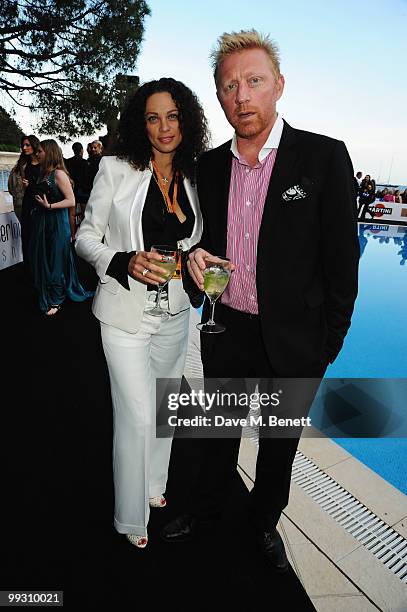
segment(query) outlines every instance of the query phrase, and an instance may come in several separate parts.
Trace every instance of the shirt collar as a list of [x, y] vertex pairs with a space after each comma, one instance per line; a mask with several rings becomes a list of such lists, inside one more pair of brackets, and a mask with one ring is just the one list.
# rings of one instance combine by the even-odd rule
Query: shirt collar
[[[273, 149], [277, 149], [279, 145], [284, 125], [284, 123], [281, 115], [279, 113], [273, 126], [265, 143], [259, 153], [258, 157], [260, 162], [262, 162], [270, 152]], [[233, 136], [230, 149], [233, 155], [238, 159], [240, 159], [240, 155], [237, 146], [236, 132]]]

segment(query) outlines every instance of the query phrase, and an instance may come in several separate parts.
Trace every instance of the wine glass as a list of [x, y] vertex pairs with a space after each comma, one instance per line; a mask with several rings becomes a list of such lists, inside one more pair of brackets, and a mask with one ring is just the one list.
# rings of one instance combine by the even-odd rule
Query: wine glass
[[153, 245], [151, 248], [151, 252], [158, 253], [161, 257], [161, 261], [156, 260], [152, 260], [154, 264], [160, 267], [162, 271], [163, 281], [158, 285], [155, 306], [153, 309], [148, 311], [148, 314], [155, 316], [160, 316], [165, 319], [169, 317], [168, 311], [161, 308], [161, 294], [163, 289], [171, 279], [177, 266], [178, 256], [177, 250], [175, 250], [168, 245]]
[[204, 291], [209, 300], [211, 307], [210, 319], [205, 323], [198, 324], [197, 327], [201, 332], [208, 333], [221, 333], [227, 328], [223, 325], [214, 321], [214, 312], [216, 300], [220, 297], [226, 288], [230, 279], [231, 269], [230, 261], [226, 258], [207, 255], [205, 259], [206, 268], [203, 272], [204, 280]]

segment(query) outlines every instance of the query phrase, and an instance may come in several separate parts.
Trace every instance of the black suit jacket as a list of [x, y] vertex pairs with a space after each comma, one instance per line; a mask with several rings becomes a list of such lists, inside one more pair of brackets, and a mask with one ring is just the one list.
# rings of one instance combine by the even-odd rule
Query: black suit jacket
[[[280, 376], [318, 376], [322, 366], [334, 360], [340, 350], [349, 327], [357, 293], [359, 252], [353, 167], [344, 143], [327, 137], [292, 128], [285, 122], [266, 198], [258, 242], [256, 279], [260, 322], [265, 347], [273, 369]], [[232, 158], [230, 141], [206, 153], [199, 160], [197, 172], [197, 184], [204, 225], [203, 235], [199, 246], [214, 254], [225, 255], [227, 244], [227, 211]], [[304, 198], [286, 202], [281, 195], [288, 189], [297, 185], [308, 195]]]

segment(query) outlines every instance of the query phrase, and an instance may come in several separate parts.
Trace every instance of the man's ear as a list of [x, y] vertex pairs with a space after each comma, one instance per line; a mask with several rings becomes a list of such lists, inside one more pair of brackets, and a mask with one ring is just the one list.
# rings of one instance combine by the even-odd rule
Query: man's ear
[[277, 91], [276, 100], [279, 100], [283, 94], [285, 83], [284, 75], [280, 74], [276, 82], [277, 87]]

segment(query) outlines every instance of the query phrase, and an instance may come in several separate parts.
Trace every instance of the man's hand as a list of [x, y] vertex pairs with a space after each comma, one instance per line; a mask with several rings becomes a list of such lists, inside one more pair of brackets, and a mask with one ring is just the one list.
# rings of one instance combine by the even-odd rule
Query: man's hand
[[[192, 279], [201, 291], [204, 291], [204, 285], [203, 270], [205, 270], [206, 266], [205, 258], [209, 256], [215, 258], [217, 257], [210, 254], [210, 253], [200, 248], [198, 248], [189, 255], [189, 259], [187, 263], [188, 270]], [[235, 269], [235, 265], [231, 263], [231, 272]], [[218, 261], [223, 261], [220, 257]]]
[[210, 255], [210, 253], [200, 248], [198, 248], [189, 254], [189, 258], [187, 262], [187, 266], [191, 277], [197, 286], [201, 291], [204, 291], [204, 280], [202, 272], [206, 268], [205, 259], [206, 256]]
[[158, 253], [152, 252], [140, 251], [130, 259], [128, 266], [128, 274], [138, 281], [144, 284], [150, 284], [158, 286], [159, 284], [164, 282], [166, 279], [161, 268], [153, 263], [155, 261], [161, 261], [161, 257]]

